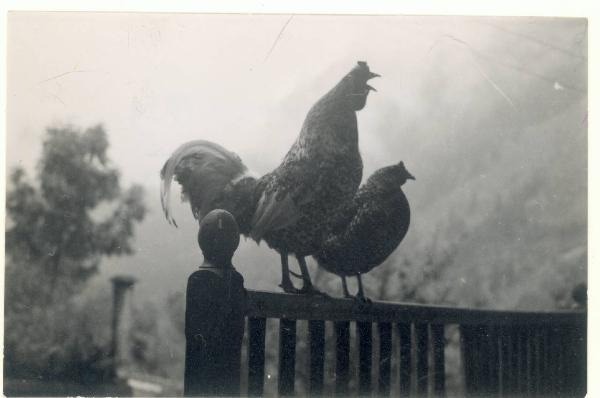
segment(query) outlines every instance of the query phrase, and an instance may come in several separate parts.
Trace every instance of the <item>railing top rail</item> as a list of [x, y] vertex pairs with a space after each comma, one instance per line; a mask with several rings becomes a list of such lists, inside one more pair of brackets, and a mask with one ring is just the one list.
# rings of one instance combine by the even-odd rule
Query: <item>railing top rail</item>
[[426, 305], [380, 301], [374, 301], [369, 304], [362, 305], [351, 299], [333, 298], [327, 298], [319, 296], [299, 295], [250, 290], [249, 295], [249, 317], [264, 318], [280, 318], [304, 320], [389, 322], [397, 323], [402, 322], [450, 324], [499, 324], [503, 325], [518, 324], [547, 324], [581, 322], [586, 322], [587, 314], [585, 310], [554, 311], [513, 311], [460, 308], [434, 305]]

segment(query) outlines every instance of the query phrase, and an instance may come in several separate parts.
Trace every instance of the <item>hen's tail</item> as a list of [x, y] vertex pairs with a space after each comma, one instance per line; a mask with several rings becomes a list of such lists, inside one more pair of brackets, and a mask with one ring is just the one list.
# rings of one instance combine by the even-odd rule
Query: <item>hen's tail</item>
[[205, 140], [196, 140], [181, 145], [166, 162], [161, 171], [161, 204], [167, 221], [171, 224], [177, 226], [170, 210], [170, 190], [173, 177], [182, 187], [182, 196], [183, 200], [189, 200], [195, 217], [200, 220], [211, 208], [215, 200], [221, 194], [228, 184], [233, 183], [247, 174], [248, 170], [237, 154], [227, 150], [219, 145]]

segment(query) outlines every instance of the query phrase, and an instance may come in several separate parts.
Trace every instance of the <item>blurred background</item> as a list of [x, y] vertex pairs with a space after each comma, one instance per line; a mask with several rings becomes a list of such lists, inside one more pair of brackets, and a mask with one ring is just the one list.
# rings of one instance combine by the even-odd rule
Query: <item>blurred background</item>
[[[197, 225], [187, 203], [179, 203], [176, 185], [173, 205], [179, 229], [168, 225], [159, 206], [159, 169], [177, 146], [195, 138], [214, 141], [237, 153], [254, 173], [261, 176], [277, 166], [298, 134], [308, 108], [361, 59], [383, 77], [370, 83], [377, 89], [358, 116], [365, 179], [375, 169], [402, 160], [417, 180], [403, 186], [412, 208], [412, 224], [404, 241], [387, 262], [364, 277], [367, 294], [374, 299], [488, 308], [542, 310], [573, 307], [572, 289], [587, 279], [587, 20], [562, 18], [418, 17], [66, 13], [10, 13], [8, 20], [8, 88], [5, 349], [5, 381], [30, 385], [35, 378], [47, 393], [51, 383], [62, 383], [56, 391], [69, 391], [68, 382], [93, 387], [112, 379], [113, 277], [124, 274], [135, 279], [134, 285], [121, 291], [118, 368], [129, 387], [146, 395], [180, 393], [183, 374], [183, 318], [186, 277], [203, 261], [196, 243]], [[265, 246], [244, 240], [233, 261], [248, 288], [277, 291], [280, 277], [279, 256]], [[339, 279], [308, 264], [318, 287], [340, 297]], [[461, 373], [450, 361], [447, 373]]]

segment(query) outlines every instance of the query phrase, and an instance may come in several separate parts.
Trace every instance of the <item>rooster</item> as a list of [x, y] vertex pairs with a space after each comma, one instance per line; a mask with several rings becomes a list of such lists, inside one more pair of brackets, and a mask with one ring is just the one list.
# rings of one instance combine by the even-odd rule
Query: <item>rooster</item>
[[356, 276], [358, 281], [358, 290], [357, 299], [366, 300], [362, 284], [361, 275], [381, 264], [396, 249], [407, 233], [410, 222], [410, 209], [408, 201], [401, 188], [406, 181], [414, 178], [406, 169], [402, 161], [400, 163], [380, 169], [373, 173], [364, 185], [360, 187], [354, 198], [339, 208], [338, 213], [334, 216], [321, 248], [314, 256], [321, 267], [341, 277], [345, 297], [352, 297], [347, 289], [346, 276]]
[[[369, 92], [374, 89], [366, 82], [379, 75], [370, 71], [365, 61], [359, 63], [336, 85], [313, 105], [306, 117], [299, 135], [278, 168], [260, 178], [252, 177], [238, 155], [214, 143], [201, 140], [189, 142], [177, 149], [167, 161], [161, 171], [161, 203], [168, 221], [176, 226], [169, 209], [170, 184], [173, 178], [181, 184], [183, 197], [189, 199], [194, 217], [199, 220], [210, 211], [217, 208], [225, 209], [234, 215], [239, 225], [241, 233], [259, 242], [263, 240], [281, 255], [282, 274], [281, 287], [285, 292], [302, 293], [315, 293], [304, 257], [317, 253], [329, 220], [339, 205], [349, 200], [354, 196], [362, 178], [362, 161], [358, 146], [358, 130], [356, 112], [364, 108]], [[291, 281], [287, 255], [296, 255], [304, 285], [297, 290]]]

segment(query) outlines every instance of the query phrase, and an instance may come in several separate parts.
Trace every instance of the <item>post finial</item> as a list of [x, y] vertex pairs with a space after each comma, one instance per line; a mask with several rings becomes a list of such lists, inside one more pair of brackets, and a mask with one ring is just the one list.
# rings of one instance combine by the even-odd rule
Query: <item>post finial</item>
[[235, 251], [239, 245], [239, 229], [236, 221], [233, 215], [225, 210], [217, 209], [208, 213], [200, 222], [200, 226], [198, 236], [198, 243], [206, 260], [211, 262], [218, 266], [229, 265]]

